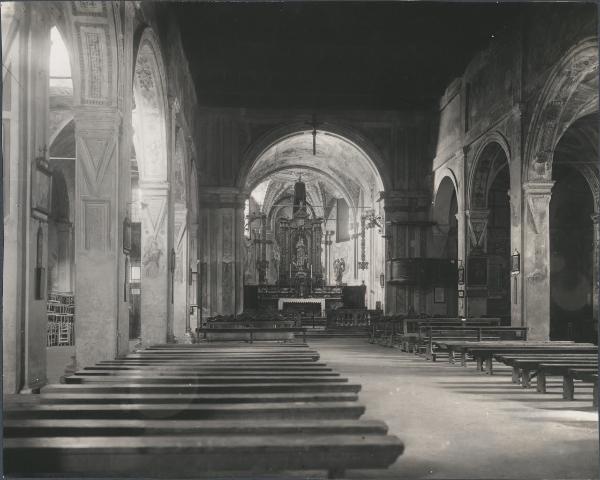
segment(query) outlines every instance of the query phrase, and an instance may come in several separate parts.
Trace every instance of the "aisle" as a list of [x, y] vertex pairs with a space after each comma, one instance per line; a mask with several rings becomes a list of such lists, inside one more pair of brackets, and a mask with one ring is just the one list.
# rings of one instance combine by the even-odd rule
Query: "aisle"
[[354, 339], [331, 340], [310, 340], [310, 346], [318, 350], [322, 360], [354, 382], [362, 384], [361, 399], [367, 407], [367, 418], [377, 418], [387, 422], [391, 434], [401, 435], [407, 446], [402, 459], [385, 472], [355, 472], [347, 478], [508, 478], [522, 479], [598, 478], [598, 431], [597, 414], [591, 406], [591, 390], [583, 391], [578, 400], [571, 402], [561, 400], [559, 380], [554, 378], [547, 395], [511, 383], [509, 371], [501, 369], [492, 377], [475, 371], [474, 367], [465, 368], [442, 362], [433, 363], [398, 350], [369, 344], [366, 340]]

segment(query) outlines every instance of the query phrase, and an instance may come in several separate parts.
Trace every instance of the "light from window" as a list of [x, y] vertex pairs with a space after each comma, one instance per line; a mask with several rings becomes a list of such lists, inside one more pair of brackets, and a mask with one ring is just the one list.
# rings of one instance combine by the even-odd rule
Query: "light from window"
[[50, 60], [49, 70], [50, 82], [50, 87], [63, 87], [72, 88], [72, 83], [70, 61], [68, 51], [58, 30], [57, 27], [52, 27], [50, 37], [51, 37]]

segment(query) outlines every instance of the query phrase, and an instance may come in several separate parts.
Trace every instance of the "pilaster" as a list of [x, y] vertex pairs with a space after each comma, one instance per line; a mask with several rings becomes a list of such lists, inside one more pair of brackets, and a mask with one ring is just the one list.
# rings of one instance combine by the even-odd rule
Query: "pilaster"
[[593, 319], [594, 324], [597, 332], [598, 326], [598, 312], [600, 297], [599, 293], [600, 289], [599, 267], [600, 257], [600, 214], [595, 213], [590, 216], [593, 224], [593, 261], [592, 274], [593, 284], [592, 297]]
[[76, 170], [75, 241], [75, 282], [77, 322], [75, 333], [76, 356], [78, 365], [90, 365], [106, 359], [115, 358], [117, 350], [119, 307], [119, 293], [123, 290], [119, 284], [119, 256], [122, 251], [118, 241], [120, 225], [119, 210], [119, 168], [118, 164], [120, 114], [117, 107], [81, 106], [75, 108], [75, 136], [79, 162]]
[[548, 340], [550, 331], [550, 271], [549, 206], [552, 188], [555, 182], [530, 182], [523, 185], [524, 202], [525, 214], [523, 218], [523, 231], [524, 237], [523, 250], [524, 307], [524, 318], [525, 324], [529, 329], [529, 339], [534, 340]]
[[239, 189], [231, 187], [204, 187], [199, 190], [199, 203], [201, 223], [200, 239], [202, 256], [201, 261], [201, 283], [203, 315], [228, 315], [241, 313], [243, 306], [243, 261], [244, 207], [245, 197]]
[[166, 342], [168, 337], [168, 317], [171, 303], [170, 294], [170, 259], [171, 255], [168, 231], [168, 212], [169, 186], [167, 182], [140, 182], [140, 189], [142, 193], [141, 208], [141, 283], [142, 287], [140, 312], [141, 322], [141, 339], [143, 345]]

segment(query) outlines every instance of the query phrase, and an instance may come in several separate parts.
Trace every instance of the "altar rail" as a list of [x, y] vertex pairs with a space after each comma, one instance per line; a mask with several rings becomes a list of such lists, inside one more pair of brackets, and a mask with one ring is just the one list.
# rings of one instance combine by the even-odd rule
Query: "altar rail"
[[372, 322], [380, 318], [384, 313], [380, 310], [355, 309], [347, 308], [338, 308], [340, 309], [330, 310], [327, 315], [327, 329], [331, 330], [335, 329], [370, 328]]

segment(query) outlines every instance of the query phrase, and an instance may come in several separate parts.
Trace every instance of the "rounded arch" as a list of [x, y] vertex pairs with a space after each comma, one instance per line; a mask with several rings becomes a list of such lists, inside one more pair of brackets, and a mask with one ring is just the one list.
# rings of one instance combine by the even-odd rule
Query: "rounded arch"
[[498, 172], [510, 165], [510, 148], [508, 143], [504, 137], [498, 132], [494, 132], [484, 139], [475, 153], [473, 167], [470, 172], [469, 179], [467, 186], [467, 196], [466, 198], [469, 209], [486, 209], [488, 200], [488, 191]]
[[[383, 156], [377, 147], [362, 134], [351, 127], [325, 122], [319, 125], [318, 133], [337, 137], [355, 147], [368, 161], [376, 177], [380, 180], [382, 190], [392, 191], [392, 177]], [[251, 144], [243, 154], [241, 167], [235, 184], [240, 188], [244, 188], [249, 174], [261, 156], [270, 148], [276, 144], [290, 137], [313, 131], [308, 129], [305, 122], [296, 122], [276, 127], [263, 135]]]
[[[120, 18], [120, 14], [117, 10], [119, 6], [111, 2], [51, 2], [50, 13], [69, 51], [73, 89], [74, 105], [115, 106], [118, 102], [119, 49], [121, 40], [117, 34], [118, 30], [116, 19]], [[93, 18], [93, 22], [85, 22], [88, 18]]]
[[600, 175], [597, 161], [599, 148], [598, 146], [599, 134], [598, 122], [599, 118], [599, 112], [595, 112], [581, 117], [576, 120], [569, 126], [558, 140], [555, 149], [553, 163], [553, 167], [558, 164], [568, 166], [576, 170], [582, 175], [594, 198], [593, 205], [595, 214], [599, 212], [600, 190]]
[[352, 195], [343, 183], [341, 182], [332, 175], [318, 168], [305, 165], [291, 164], [293, 165], [286, 165], [271, 169], [263, 175], [262, 175], [254, 181], [247, 185], [246, 191], [251, 192], [269, 176], [286, 170], [292, 170], [296, 169], [301, 170], [309, 170], [320, 174], [325, 182], [331, 187], [338, 190], [351, 208], [356, 209], [357, 207], [356, 202]]
[[134, 72], [133, 90], [134, 94], [134, 109], [132, 117], [134, 129], [134, 141], [140, 174], [140, 181], [145, 182], [166, 182], [168, 178], [167, 151], [167, 119], [166, 76], [158, 39], [151, 28], [147, 27], [142, 32], [137, 50]]
[[433, 221], [440, 225], [444, 225], [448, 224], [451, 212], [452, 198], [455, 194], [458, 204], [458, 190], [456, 178], [451, 170], [448, 169], [445, 174], [440, 176], [434, 191], [434, 199], [432, 212], [433, 214]]
[[552, 165], [555, 147], [563, 134], [576, 120], [598, 110], [598, 38], [594, 36], [583, 40], [569, 50], [551, 71], [537, 99], [529, 125], [525, 149], [524, 176], [525, 181], [545, 180], [549, 181], [552, 177]]

